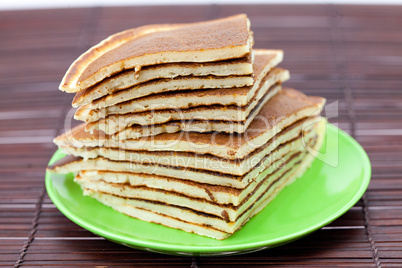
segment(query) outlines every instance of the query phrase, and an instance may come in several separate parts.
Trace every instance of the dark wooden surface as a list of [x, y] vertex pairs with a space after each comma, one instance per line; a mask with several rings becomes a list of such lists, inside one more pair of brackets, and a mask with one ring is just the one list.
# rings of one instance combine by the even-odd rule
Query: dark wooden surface
[[[234, 267], [271, 265], [285, 267], [402, 267], [402, 15], [402, 6], [338, 6], [328, 5], [294, 6], [271, 5], [259, 6], [207, 6], [99, 8], [0, 12], [0, 266], [79, 266], [118, 267], [133, 266]], [[249, 15], [255, 35], [255, 48], [281, 48], [285, 50], [285, 60], [282, 66], [291, 70], [292, 80], [286, 84], [309, 94], [324, 96], [338, 107], [338, 115], [330, 120], [354, 136], [368, 152], [373, 168], [372, 180], [365, 197], [349, 211], [330, 225], [301, 240], [278, 248], [241, 256], [193, 258], [168, 256], [134, 250], [104, 240], [75, 225], [58, 211], [47, 196], [44, 186], [45, 167], [56, 148], [51, 141], [54, 136], [64, 131], [64, 121], [70, 109], [72, 96], [61, 92], [57, 89], [59, 81], [73, 60], [92, 45], [114, 32], [150, 23], [187, 22], [209, 19], [244, 12]]]

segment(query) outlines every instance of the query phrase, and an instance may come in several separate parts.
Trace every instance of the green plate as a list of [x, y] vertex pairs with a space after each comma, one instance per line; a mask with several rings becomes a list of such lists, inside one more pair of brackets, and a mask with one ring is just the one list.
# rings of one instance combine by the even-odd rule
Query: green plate
[[[361, 197], [369, 184], [371, 173], [371, 168], [369, 160], [364, 150], [354, 139], [334, 126], [328, 125], [326, 138], [319, 155], [303, 176], [282, 191], [266, 208], [253, 218], [237, 232], [226, 240], [221, 241], [138, 220], [119, 213], [89, 197], [84, 197], [79, 186], [73, 182], [73, 175], [63, 175], [51, 173], [46, 173], [46, 186], [49, 196], [60, 211], [75, 223], [96, 234], [114, 242], [139, 249], [169, 254], [186, 255], [217, 255], [245, 253], [281, 245], [302, 237], [326, 225], [343, 214], [355, 204]], [[50, 160], [50, 164], [65, 156], [58, 150]]]

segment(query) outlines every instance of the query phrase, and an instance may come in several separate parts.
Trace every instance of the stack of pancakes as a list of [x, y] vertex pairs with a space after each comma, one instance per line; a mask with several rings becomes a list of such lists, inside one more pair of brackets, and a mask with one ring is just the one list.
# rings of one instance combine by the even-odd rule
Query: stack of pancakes
[[282, 88], [281, 84], [289, 78], [288, 71], [275, 66], [282, 61], [283, 53], [279, 50], [252, 49], [253, 37], [246, 15], [238, 15], [218, 20], [189, 24], [152, 25], [129, 30], [112, 36], [86, 52], [71, 65], [60, 86], [61, 90], [76, 94], [72, 105], [77, 108], [75, 118], [86, 122], [57, 137], [54, 141], [68, 156], [51, 165], [48, 170], [60, 173], [77, 172], [75, 180], [88, 195], [118, 211], [139, 219], [219, 239], [227, 238], [267, 205], [283, 188], [303, 173], [313, 159], [313, 152], [319, 149], [325, 132], [325, 120], [319, 118], [325, 99], [318, 97], [309, 97], [293, 89]]

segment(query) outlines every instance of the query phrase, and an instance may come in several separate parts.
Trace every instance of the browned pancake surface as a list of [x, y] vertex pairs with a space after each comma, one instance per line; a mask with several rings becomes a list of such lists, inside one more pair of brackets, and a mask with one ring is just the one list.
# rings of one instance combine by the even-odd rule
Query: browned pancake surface
[[[314, 107], [321, 108], [326, 99], [312, 96], [308, 96], [296, 90], [287, 88], [281, 91], [268, 101], [258, 115], [252, 122], [244, 134], [208, 133], [187, 132], [184, 136], [181, 132], [173, 133], [165, 133], [153, 136], [139, 138], [137, 142], [154, 141], [168, 141], [173, 140], [177, 141], [184, 140], [191, 143], [198, 144], [211, 144], [212, 141], [216, 146], [225, 146], [235, 149], [239, 148], [243, 145], [274, 127], [282, 120], [301, 110], [310, 107]], [[85, 124], [82, 124], [67, 133], [63, 134], [55, 139], [62, 143], [71, 136], [79, 140], [95, 140], [101, 137], [109, 137], [101, 131], [94, 131], [93, 135], [85, 131]]]
[[[206, 65], [211, 66], [221, 66], [242, 63], [251, 63], [251, 56], [250, 56], [239, 59], [233, 59], [215, 62], [201, 63], [168, 63], [149, 66], [142, 67], [141, 71], [151, 70], [156, 72], [160, 68], [168, 67], [187, 68], [191, 67], [196, 68], [206, 66]], [[104, 80], [97, 84], [77, 93], [74, 98], [73, 103], [78, 103], [81, 99], [85, 98], [95, 91], [100, 87], [106, 87], [110, 80], [111, 79], [118, 79], [125, 75], [135, 75], [135, 70], [127, 70], [112, 76], [114, 77], [104, 79]]]
[[[182, 52], [205, 50], [237, 46], [246, 45], [249, 35], [247, 24], [247, 17], [244, 15], [238, 15], [232, 17], [205, 22], [188, 24], [158, 25], [150, 25], [130, 30], [115, 38], [114, 42], [119, 42], [119, 39], [130, 40], [125, 42], [117, 48], [105, 53], [89, 64], [80, 77], [78, 82], [85, 80], [101, 69], [117, 62], [121, 62], [128, 59], [150, 54], [169, 51]], [[165, 28], [170, 29], [165, 31], [152, 31], [159, 28]], [[87, 56], [91, 59], [91, 54]]]

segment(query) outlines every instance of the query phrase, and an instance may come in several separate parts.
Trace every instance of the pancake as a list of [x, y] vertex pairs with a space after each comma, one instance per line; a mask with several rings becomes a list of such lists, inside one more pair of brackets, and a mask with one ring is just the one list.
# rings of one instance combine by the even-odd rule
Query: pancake
[[111, 207], [116, 211], [141, 220], [153, 223], [158, 224], [192, 233], [217, 239], [222, 240], [228, 238], [231, 234], [224, 232], [218, 230], [206, 225], [201, 225], [187, 222], [182, 220], [175, 217], [171, 217], [158, 213], [149, 210], [138, 208], [134, 206], [130, 205], [132, 199], [128, 199], [107, 194], [93, 191], [85, 189], [84, 194], [90, 196], [94, 198], [105, 205]]
[[[218, 131], [232, 133], [239, 129], [244, 132], [255, 117], [268, 101], [282, 89], [281, 84], [276, 84], [268, 88], [269, 82], [262, 86], [260, 93], [267, 91], [264, 96], [257, 95], [250, 104], [243, 107], [239, 107], [235, 105], [223, 106], [225, 105], [217, 105], [201, 106], [185, 109], [170, 109], [149, 111], [136, 113], [132, 113], [120, 115], [110, 115], [93, 122], [88, 122], [85, 126], [85, 131], [92, 132], [95, 130], [101, 130], [109, 135], [114, 134], [125, 129], [133, 125], [151, 126], [157, 124], [161, 124], [172, 121], [196, 121], [200, 120], [209, 122], [213, 128], [217, 127], [213, 124], [217, 121], [221, 124], [226, 131], [221, 131], [219, 128]], [[256, 100], [261, 97], [259, 101]]]
[[[242, 75], [249, 75], [253, 73], [251, 56], [243, 58], [216, 62], [196, 63], [170, 63], [148, 66], [143, 67], [138, 74], [138, 79], [134, 70], [127, 70], [105, 79], [91, 87], [77, 93], [72, 103], [73, 108], [82, 105], [88, 104], [94, 100], [117, 91], [122, 90], [146, 82], [156, 79], [165, 78], [174, 78], [178, 76], [205, 76], [212, 75], [219, 76]], [[278, 50], [278, 53], [272, 54], [272, 61], [278, 63], [280, 62], [283, 56], [283, 52]]]
[[[175, 192], [184, 195], [190, 195], [195, 198], [203, 199], [221, 204], [230, 204], [237, 205], [251, 192], [253, 188], [259, 181], [254, 180], [243, 189], [239, 189], [225, 186], [220, 186], [167, 177], [140, 173], [111, 171], [89, 170], [80, 170], [79, 176], [94, 182], [99, 181], [103, 181], [107, 183], [126, 185], [132, 187], [138, 191], [149, 188], [157, 189], [166, 191]], [[283, 156], [283, 160], [279, 159], [272, 161], [269, 167], [266, 167], [268, 174], [270, 174], [285, 162], [287, 162], [291, 157], [296, 157], [300, 154], [300, 150], [295, 150]]]
[[[321, 111], [325, 102], [325, 98], [317, 97], [307, 96], [300, 92], [292, 89], [285, 89], [277, 94], [264, 105], [255, 120], [251, 123], [246, 132], [237, 135], [222, 133], [205, 133], [187, 132], [165, 133], [154, 136], [149, 136], [136, 139], [126, 139], [119, 137], [119, 148], [137, 150], [191, 152], [201, 154], [208, 154], [227, 159], [241, 159], [257, 148], [263, 145], [283, 129], [304, 118], [315, 115], [318, 115]], [[103, 132], [97, 131], [92, 135], [84, 130], [85, 126], [81, 125], [53, 139], [57, 146], [70, 146], [74, 147], [93, 146], [102, 146], [107, 142], [111, 142], [110, 136], [105, 136]], [[109, 147], [117, 147], [110, 143]]]
[[[232, 175], [215, 172], [189, 168], [170, 167], [170, 166], [150, 164], [139, 164], [127, 161], [114, 161], [101, 157], [85, 160], [81, 158], [70, 155], [60, 160], [48, 167], [48, 171], [53, 172], [66, 174], [67, 173], [73, 172], [77, 173], [82, 170], [97, 170], [123, 172], [131, 172], [135, 171], [145, 174], [150, 174], [197, 182], [243, 189], [260, 173], [270, 165], [271, 161], [269, 157], [264, 158], [249, 172], [241, 176]], [[326, 122], [324, 118], [323, 120], [319, 121], [316, 130], [319, 135], [319, 139], [325, 132]]]
[[195, 198], [203, 199], [221, 204], [229, 204], [238, 205], [254, 188], [264, 177], [258, 177], [260, 173], [270, 174], [283, 167], [285, 163], [289, 162], [298, 157], [307, 150], [302, 146], [305, 144], [313, 144], [318, 134], [314, 132], [309, 139], [302, 142], [300, 138], [290, 146], [284, 146], [276, 150], [270, 155], [265, 156], [260, 167], [258, 167], [258, 172], [252, 172], [259, 178], [254, 178], [245, 188], [241, 189], [226, 186], [214, 185], [168, 177], [149, 174], [130, 172], [91, 170], [80, 170], [79, 175], [92, 181], [102, 181], [115, 184], [126, 185], [134, 188], [138, 191], [149, 188], [157, 189], [167, 191], [172, 191], [181, 194], [191, 196]]
[[84, 53], [70, 66], [59, 87], [63, 91], [75, 93], [94, 85], [112, 75], [127, 69], [134, 69], [138, 74], [142, 66], [146, 66], [164, 63], [181, 62], [210, 62], [229, 59], [241, 58], [250, 54], [253, 41], [248, 19], [246, 15], [243, 14], [205, 22], [183, 24], [170, 24], [148, 25], [128, 30], [112, 35]]
[[[138, 219], [159, 224], [197, 234], [210, 237], [221, 240], [229, 237], [232, 233], [221, 231], [215, 228], [212, 222], [222, 229], [224, 229], [217, 224], [219, 219], [208, 216], [215, 221], [205, 221], [205, 217], [190, 218], [201, 213], [192, 212], [188, 210], [171, 206], [164, 210], [165, 214], [159, 213], [154, 211], [160, 208], [153, 206], [152, 210], [136, 207], [139, 202], [133, 199], [119, 197], [99, 192], [95, 192], [90, 190], [85, 190], [84, 194], [91, 196], [100, 202], [111, 207], [117, 211]], [[298, 167], [293, 169], [290, 173], [285, 175], [281, 182], [276, 184], [274, 188], [263, 196], [249, 209], [248, 213], [235, 222], [229, 222], [225, 225], [232, 229], [236, 225], [237, 229], [235, 231], [239, 230], [250, 218], [265, 208], [268, 203], [274, 199], [279, 192], [286, 186], [292, 182], [304, 172], [307, 165], [304, 165], [305, 161]], [[183, 217], [195, 221], [200, 222], [200, 224], [183, 220]], [[167, 214], [174, 214], [174, 216], [165, 215]], [[222, 221], [218, 222], [223, 225]]]
[[274, 67], [284, 58], [281, 50], [258, 50], [252, 53], [253, 37], [247, 15], [242, 14], [221, 19], [196, 23], [150, 25], [128, 30], [111, 36], [85, 52], [71, 65], [58, 88], [69, 93], [76, 93], [72, 106], [79, 107], [74, 118], [87, 122], [55, 138], [54, 142], [68, 155], [49, 166], [46, 171], [60, 173], [74, 173], [74, 180], [82, 189], [83, 193], [120, 212], [139, 219], [219, 239], [225, 239], [238, 230], [254, 215], [260, 211], [287, 185], [296, 180], [310, 165], [324, 141], [327, 119], [318, 117], [325, 103], [325, 98], [307, 96], [293, 89], [282, 89], [282, 83], [289, 78], [289, 71]]
[[[175, 189], [171, 187], [168, 182], [157, 187], [139, 186], [134, 186], [128, 183], [116, 183], [100, 178], [90, 178], [84, 177], [85, 172], [79, 173], [76, 177], [77, 180], [81, 180], [87, 184], [86, 188], [91, 187], [95, 190], [98, 190], [132, 198], [144, 199], [163, 202], [159, 197], [167, 193], [177, 197], [178, 198], [172, 197], [172, 200], [178, 199], [182, 200], [182, 198], [189, 197], [192, 199], [189, 203], [200, 202], [205, 202], [219, 206], [222, 205], [228, 205], [239, 206], [255, 189], [260, 184], [262, 184], [265, 179], [275, 174], [278, 176], [282, 171], [286, 170], [300, 160], [305, 151], [302, 147], [286, 156], [286, 161], [279, 161], [272, 163], [272, 165], [264, 170], [244, 189], [236, 189], [231, 187], [227, 187], [198, 183], [192, 183], [196, 187], [200, 187], [206, 191], [209, 191], [211, 196], [203, 198], [199, 198], [200, 194], [189, 191], [186, 192], [181, 189]], [[169, 198], [165, 197], [163, 199], [165, 203], [170, 203]], [[177, 183], [176, 184], [181, 186], [186, 184], [184, 180], [181, 184]], [[113, 192], [105, 189], [109, 187]], [[190, 185], [192, 182], [186, 182]], [[212, 199], [216, 196], [219, 198]], [[260, 175], [265, 173], [265, 176]], [[95, 187], [101, 187], [99, 189]]]
[[84, 106], [85, 110], [87, 108], [97, 109], [116, 105], [130, 100], [134, 100], [138, 98], [154, 94], [171, 91], [188, 90], [196, 90], [206, 88], [226, 88], [230, 89], [238, 87], [245, 87], [253, 84], [253, 78], [251, 75], [241, 76], [225, 76], [227, 77], [208, 75], [210, 76], [180, 76], [172, 79], [168, 78], [158, 79], [149, 81], [124, 90], [121, 90], [92, 101], [91, 103]]
[[[208, 112], [204, 111], [206, 109], [198, 109], [195, 107], [209, 107], [213, 105], [220, 105], [219, 117], [223, 117], [232, 118], [236, 121], [243, 121], [262, 98], [263, 98], [273, 85], [284, 82], [289, 79], [289, 72], [283, 69], [275, 68], [263, 79], [261, 84], [255, 84], [257, 86], [226, 89], [212, 89], [192, 91], [161, 93], [121, 103], [116, 105], [100, 109], [93, 109], [86, 105], [79, 108], [76, 112], [74, 118], [78, 120], [89, 122], [95, 122], [110, 115], [131, 114], [138, 114], [142, 117], [148, 118], [150, 113], [157, 114], [161, 116], [168, 116], [172, 113], [180, 114], [193, 113], [200, 110], [199, 116], [208, 118]], [[271, 90], [270, 96], [273, 96], [278, 90]], [[217, 112], [214, 116], [218, 116]]]
[[102, 192], [127, 198], [132, 198], [160, 202], [165, 204], [185, 207], [198, 212], [210, 214], [219, 217], [224, 220], [231, 221], [236, 221], [242, 213], [246, 211], [264, 192], [266, 192], [271, 184], [278, 179], [292, 167], [301, 161], [303, 154], [291, 160], [286, 167], [278, 168], [275, 173], [269, 174], [265, 171], [260, 175], [262, 178], [258, 178], [259, 183], [253, 184], [253, 188], [249, 192], [238, 205], [235, 206], [231, 204], [219, 204], [214, 201], [210, 201], [193, 197], [188, 193], [184, 195], [173, 191], [168, 191], [144, 187], [134, 187], [124, 184], [120, 184], [108, 183], [102, 180], [98, 181], [93, 181], [83, 178], [78, 175], [76, 176], [75, 181], [80, 184], [82, 188]]
[[[87, 108], [102, 108], [146, 96], [164, 92], [190, 89], [221, 88], [230, 88], [226, 91], [239, 87], [255, 85], [254, 90], [248, 89], [252, 97], [259, 84], [269, 71], [281, 61], [283, 57], [283, 52], [279, 50], [258, 50], [256, 53], [256, 58], [253, 64], [253, 73], [249, 75], [237, 76], [232, 75], [224, 76], [209, 75], [205, 76], [197, 76], [193, 75], [183, 76], [179, 76], [174, 78], [164, 79], [157, 79], [131, 87], [120, 90], [115, 90], [110, 94], [100, 98], [95, 99]], [[227, 69], [225, 65], [219, 67], [224, 70]], [[220, 62], [208, 63], [217, 65]], [[153, 66], [153, 68], [157, 68], [157, 66]], [[242, 94], [247, 94], [247, 90], [246, 92]]]
[[[186, 221], [201, 224], [208, 224], [213, 228], [224, 232], [232, 233], [238, 229], [237, 223], [241, 222], [247, 217], [255, 202], [267, 192], [274, 190], [277, 182], [280, 184], [284, 175], [293, 169], [284, 168], [274, 175], [266, 177], [265, 182], [260, 186], [265, 190], [259, 189], [254, 193], [250, 195], [248, 199], [239, 206], [219, 205], [212, 203], [204, 204], [199, 200], [184, 196], [176, 197], [174, 193], [164, 192], [166, 196], [175, 196], [171, 199], [164, 197], [162, 192], [158, 192], [150, 191], [149, 198], [155, 197], [156, 200], [142, 199], [140, 195], [149, 196], [144, 191], [138, 194], [131, 190], [136, 189], [128, 189], [124, 186], [120, 187], [118, 185], [108, 184], [103, 182], [91, 183], [92, 182], [78, 177], [76, 180], [83, 188], [92, 191], [100, 192], [125, 198], [129, 198], [132, 206], [154, 211], [161, 214], [179, 218]], [[292, 164], [300, 163], [300, 157]], [[220, 211], [221, 215], [215, 215]], [[211, 207], [212, 213], [208, 212]], [[176, 216], [173, 212], [177, 213]], [[138, 199], [136, 196], [140, 196]]]
[[[81, 106], [75, 114], [75, 118], [82, 121], [94, 121], [111, 114], [123, 114], [133, 112], [140, 112], [150, 110], [188, 108], [194, 106], [218, 104], [244, 106], [250, 102], [260, 87], [261, 81], [274, 80], [278, 82], [283, 82], [289, 79], [289, 75], [288, 71], [282, 69], [276, 68], [270, 72], [268, 77], [264, 78], [273, 67], [272, 55], [269, 51], [268, 53], [257, 56], [254, 66], [255, 71], [254, 78], [248, 77], [251, 80], [243, 82], [237, 80], [233, 80], [234, 88], [226, 88], [222, 78], [215, 79], [213, 76], [205, 76], [197, 77], [181, 76], [174, 79], [161, 79], [142, 84], [98, 99], [92, 102], [92, 107], [88, 104]], [[209, 89], [203, 89], [212, 85], [214, 87]], [[196, 88], [202, 88], [202, 90], [193, 90]], [[242, 87], [249, 84], [254, 86]], [[87, 120], [92, 116], [94, 118]]]
[[[243, 175], [252, 169], [256, 165], [267, 155], [271, 153], [278, 157], [301, 145], [302, 140], [308, 140], [310, 136], [309, 133], [317, 118], [307, 118], [299, 121], [284, 129], [273, 138], [260, 147], [249, 154], [245, 158], [241, 159], [230, 160], [206, 154], [201, 154], [181, 152], [161, 151], [154, 152], [150, 151], [145, 151], [125, 150], [118, 147], [118, 142], [111, 147], [82, 147], [60, 146], [63, 152], [87, 159], [101, 157], [116, 161], [120, 160], [146, 164], [156, 164], [186, 168], [200, 169], [235, 175]], [[278, 150], [279, 146], [281, 149], [281, 155], [277, 152], [273, 153], [274, 150]], [[274, 160], [271, 156], [272, 162]]]
[[[85, 189], [84, 193], [113, 208], [118, 211], [139, 219], [160, 224], [198, 234], [208, 236], [219, 239], [225, 239], [236, 231], [254, 215], [261, 211], [281, 190], [303, 174], [310, 164], [313, 159], [310, 155], [305, 156], [299, 162], [290, 169], [282, 173], [279, 177], [267, 179], [264, 191], [256, 192], [247, 201], [253, 200], [248, 205], [246, 201], [241, 207], [226, 207], [223, 209], [218, 207], [217, 209], [222, 211], [221, 215], [217, 216], [209, 213], [205, 213], [183, 207], [183, 203], [176, 205], [169, 205], [159, 202], [152, 202], [131, 198], [127, 198], [89, 189]], [[236, 209], [234, 221], [230, 219], [230, 214], [226, 211], [231, 211]]]

